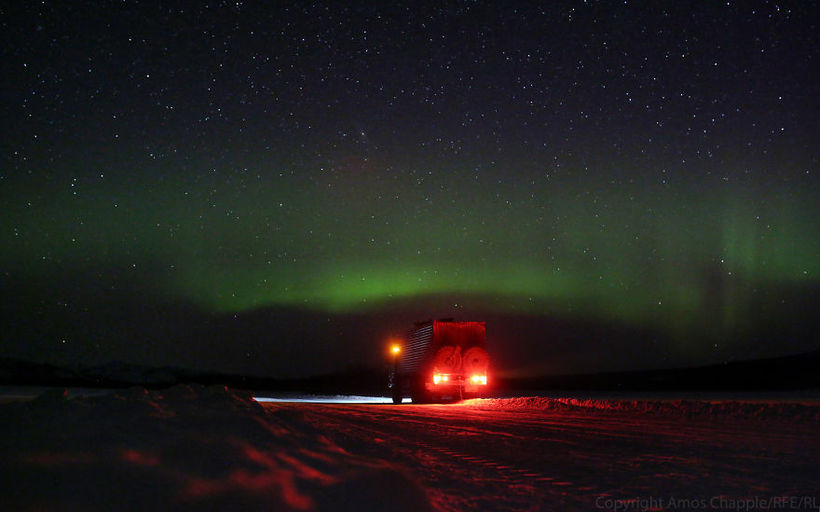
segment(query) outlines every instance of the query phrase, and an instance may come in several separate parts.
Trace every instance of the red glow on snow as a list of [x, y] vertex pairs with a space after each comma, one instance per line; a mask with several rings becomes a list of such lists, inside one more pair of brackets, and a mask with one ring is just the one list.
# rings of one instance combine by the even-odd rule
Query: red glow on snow
[[313, 508], [313, 500], [308, 496], [299, 492], [295, 485], [293, 473], [285, 470], [277, 470], [260, 473], [252, 473], [244, 469], [240, 469], [232, 472], [223, 480], [199, 478], [193, 479], [187, 486], [185, 493], [189, 498], [204, 498], [237, 490], [252, 491], [259, 493], [268, 493], [272, 495], [279, 495], [289, 507], [299, 510], [307, 510]]
[[251, 472], [245, 469], [238, 469], [231, 472], [223, 479], [196, 478], [189, 481], [183, 494], [189, 498], [205, 498], [238, 490], [266, 494], [279, 497], [291, 508], [298, 510], [309, 510], [315, 506], [311, 497], [299, 491], [295, 480], [299, 476], [321, 480], [326, 483], [332, 478], [320, 473], [304, 463], [294, 464], [297, 460], [290, 457], [277, 457], [291, 467], [281, 464], [272, 454], [262, 451], [247, 443], [238, 442], [244, 454], [250, 460], [264, 468], [258, 472]]
[[334, 484], [338, 482], [338, 478], [326, 474], [294, 457], [282, 453], [278, 454], [278, 458], [293, 468], [299, 477], [320, 482], [326, 485]]
[[122, 459], [137, 465], [149, 467], [159, 466], [160, 462], [156, 456], [132, 449], [124, 449], [121, 453]]
[[315, 450], [313, 450], [306, 448], [301, 448], [297, 451], [302, 454], [311, 458], [331, 465], [334, 461], [333, 457]]

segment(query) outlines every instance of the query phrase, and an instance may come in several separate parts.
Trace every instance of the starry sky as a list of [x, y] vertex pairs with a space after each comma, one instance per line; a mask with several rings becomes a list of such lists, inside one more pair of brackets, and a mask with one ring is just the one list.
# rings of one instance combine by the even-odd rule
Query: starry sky
[[816, 316], [820, 285], [820, 224], [818, 220], [818, 10], [816, 2], [336, 2], [18, 2], [0, 8], [1, 73], [0, 276], [5, 304], [2, 356], [62, 363], [100, 363], [112, 360], [276, 376], [307, 375], [381, 360], [384, 340], [426, 317], [486, 320], [500, 373], [515, 375], [694, 365], [799, 352], [820, 347]]

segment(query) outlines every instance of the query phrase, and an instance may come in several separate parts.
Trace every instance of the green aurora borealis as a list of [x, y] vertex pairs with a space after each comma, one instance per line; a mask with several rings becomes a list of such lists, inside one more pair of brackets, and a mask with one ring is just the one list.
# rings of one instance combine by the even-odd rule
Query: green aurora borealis
[[359, 363], [380, 364], [381, 341], [428, 317], [487, 321], [490, 343], [505, 371], [559, 372], [688, 366], [820, 349], [817, 308], [820, 291], [820, 152], [817, 8], [812, 2], [639, 3], [567, 1], [499, 4], [470, 2], [304, 3], [100, 3], [78, 2], [17, 3], [3, 12], [0, 65], [7, 83], [0, 100], [0, 287], [4, 292], [2, 356], [65, 364], [125, 361], [262, 375], [306, 375]]
[[12, 206], [5, 232], [5, 261], [37, 273], [83, 271], [114, 266], [150, 271], [154, 291], [189, 301], [222, 313], [274, 306], [295, 306], [330, 312], [365, 311], [391, 300], [433, 294], [480, 296], [489, 308], [540, 314], [580, 314], [632, 324], [656, 323], [668, 329], [695, 329], [719, 307], [722, 327], [741, 327], [760, 298], [772, 285], [814, 283], [820, 270], [818, 227], [811, 198], [782, 194], [753, 185], [717, 183], [709, 193], [684, 194], [663, 184], [570, 183], [557, 177], [528, 184], [525, 194], [501, 180], [485, 183], [462, 173], [439, 171], [428, 174], [394, 171], [388, 178], [371, 176], [302, 180], [286, 170], [263, 174], [250, 171], [230, 177], [242, 181], [241, 194], [217, 185], [132, 183], [115, 185], [106, 177], [63, 184], [62, 191], [40, 191], [41, 203], [28, 205], [31, 194], [3, 198]]

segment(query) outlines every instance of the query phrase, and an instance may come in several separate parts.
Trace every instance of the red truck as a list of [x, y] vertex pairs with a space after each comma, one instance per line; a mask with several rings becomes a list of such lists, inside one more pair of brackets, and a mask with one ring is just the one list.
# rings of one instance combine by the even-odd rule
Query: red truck
[[490, 359], [486, 349], [486, 333], [485, 322], [444, 319], [416, 323], [403, 339], [391, 348], [392, 361], [389, 383], [393, 403], [401, 403], [404, 396], [410, 396], [414, 404], [449, 399], [471, 398], [483, 396], [488, 388], [488, 374]]

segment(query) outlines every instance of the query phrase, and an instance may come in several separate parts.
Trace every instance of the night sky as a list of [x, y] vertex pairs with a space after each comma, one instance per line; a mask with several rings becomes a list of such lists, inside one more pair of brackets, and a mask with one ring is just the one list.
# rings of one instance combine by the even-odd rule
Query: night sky
[[309, 375], [382, 360], [385, 340], [427, 317], [488, 321], [488, 341], [501, 373], [511, 375], [684, 366], [801, 352], [818, 348], [817, 302], [820, 295], [818, 10], [817, 2], [372, 2], [362, 3], [198, 2], [14, 2], [0, 9], [1, 70], [0, 281], [4, 305], [1, 356], [67, 364], [120, 361], [276, 376]]

